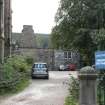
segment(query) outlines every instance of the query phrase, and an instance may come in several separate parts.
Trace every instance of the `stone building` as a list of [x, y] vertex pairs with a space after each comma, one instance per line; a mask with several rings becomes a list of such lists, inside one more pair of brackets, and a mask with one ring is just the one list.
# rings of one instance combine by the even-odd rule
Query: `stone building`
[[46, 48], [51, 48], [51, 40], [50, 39], [51, 35], [47, 34], [39, 33], [35, 33], [33, 29], [33, 26], [31, 25], [24, 25], [21, 33], [12, 33], [12, 45], [14, 46], [15, 45], [19, 47], [20, 48], [41, 48], [39, 49]]
[[34, 33], [33, 27], [30, 25], [24, 25], [23, 28], [20, 41], [20, 47], [25, 48], [36, 48], [36, 37]]
[[47, 34], [34, 33], [33, 27], [30, 25], [24, 25], [21, 33], [12, 33], [12, 54], [18, 54], [22, 55], [26, 57], [30, 57], [34, 59], [34, 61], [35, 61], [39, 62], [37, 61], [47, 62], [50, 66], [51, 69], [53, 67], [51, 66], [53, 62], [53, 49], [50, 48], [50, 36], [51, 35]]
[[3, 63], [4, 59], [4, 57], [6, 57], [10, 55], [11, 50], [10, 49], [10, 44], [11, 46], [10, 42], [11, 43], [10, 39], [11, 41], [11, 0], [0, 0], [0, 63]]
[[31, 57], [33, 58], [35, 62], [41, 61], [43, 62], [47, 62], [50, 68], [50, 70], [56, 70], [54, 69], [58, 70], [59, 65], [64, 64], [64, 65], [72, 63], [76, 64], [77, 68], [79, 68], [79, 56], [77, 52], [68, 50], [69, 51], [59, 50], [55, 50], [51, 48], [51, 35], [47, 34], [34, 33], [33, 27], [30, 25], [24, 25], [21, 33], [12, 33], [12, 37], [13, 51], [14, 54], [18, 54], [22, 55], [26, 57]]
[[[43, 49], [43, 46], [45, 41], [48, 42], [46, 40], [44, 41], [42, 40], [45, 39], [47, 39], [45, 34], [40, 34], [34, 33], [33, 26], [31, 25], [24, 25], [21, 33], [12, 33], [12, 50], [13, 48], [12, 52], [14, 53], [18, 52], [16, 53], [21, 53], [22, 55], [31, 56], [33, 57], [33, 55], [36, 59], [35, 54], [36, 56], [35, 52], [36, 54], [36, 49]], [[49, 34], [47, 37], [50, 36]], [[39, 44], [40, 41], [41, 44]], [[37, 52], [40, 53], [40, 52], [41, 51]]]
[[79, 65], [80, 57], [80, 56], [78, 52], [77, 51], [69, 50], [54, 50], [54, 65], [55, 69], [57, 69], [58, 70], [60, 65], [64, 65], [71, 64], [71, 63], [75, 64], [77, 69], [80, 68], [80, 63]]

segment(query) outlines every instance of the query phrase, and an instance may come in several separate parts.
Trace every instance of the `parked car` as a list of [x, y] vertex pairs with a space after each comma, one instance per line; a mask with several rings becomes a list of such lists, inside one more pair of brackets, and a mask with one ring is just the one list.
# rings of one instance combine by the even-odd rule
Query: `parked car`
[[63, 64], [59, 66], [59, 71], [61, 71], [65, 70], [65, 66]]
[[71, 63], [71, 64], [68, 65], [68, 70], [73, 71], [77, 70], [76, 69], [76, 65]]
[[33, 64], [32, 69], [32, 70], [31, 74], [32, 78], [38, 77], [43, 78], [41, 77], [48, 79], [49, 79], [49, 72], [47, 63], [41, 62], [37, 62]]
[[67, 64], [66, 66], [66, 70], [73, 71], [77, 70], [76, 69], [76, 65], [74, 64]]
[[60, 65], [59, 67], [59, 71], [68, 71], [69, 69], [69, 65], [67, 64], [63, 65]]
[[69, 71], [70, 69], [69, 68], [69, 64], [66, 64], [65, 66], [65, 70]]

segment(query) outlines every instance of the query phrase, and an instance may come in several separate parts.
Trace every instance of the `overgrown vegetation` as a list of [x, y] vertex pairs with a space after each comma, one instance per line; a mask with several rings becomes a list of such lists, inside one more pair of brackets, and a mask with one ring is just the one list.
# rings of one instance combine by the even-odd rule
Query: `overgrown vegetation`
[[103, 70], [96, 72], [98, 73], [97, 84], [97, 102], [98, 104], [96, 105], [104, 105], [105, 103], [105, 96], [104, 98], [105, 94], [105, 71]]
[[74, 49], [78, 50], [81, 56], [81, 62], [84, 62], [85, 65], [90, 65], [95, 62], [94, 61], [93, 59], [94, 57], [94, 52], [97, 50], [105, 50], [105, 0], [60, 0], [60, 4], [56, 15], [55, 18], [56, 26], [53, 28], [52, 33], [52, 39], [53, 45], [55, 48], [70, 49]]
[[31, 57], [27, 57], [25, 58], [28, 65], [32, 66], [33, 62], [34, 64], [34, 59]]
[[28, 64], [25, 58], [21, 56], [13, 56], [13, 57], [6, 59], [4, 64], [2, 65], [0, 65], [0, 94], [3, 94], [7, 93], [16, 92], [23, 89], [23, 88], [29, 84], [30, 72], [30, 68], [29, 64], [32, 62], [28, 62], [30, 63]]
[[77, 105], [79, 97], [79, 80], [71, 76], [70, 80], [69, 89], [69, 94], [67, 98], [65, 100], [65, 105]]
[[41, 35], [37, 35], [36, 40], [38, 49], [39, 48], [52, 48], [51, 43], [50, 37], [52, 37], [48, 34], [45, 34]]

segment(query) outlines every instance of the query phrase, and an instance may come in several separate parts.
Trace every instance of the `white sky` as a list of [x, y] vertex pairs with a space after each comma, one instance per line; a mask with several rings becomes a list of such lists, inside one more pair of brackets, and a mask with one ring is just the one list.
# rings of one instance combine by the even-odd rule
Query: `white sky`
[[33, 25], [34, 31], [36, 33], [50, 33], [52, 28], [52, 25], [53, 27], [55, 23], [54, 22], [55, 13], [56, 13], [58, 8], [59, 2], [61, 0], [12, 0], [12, 12], [13, 10], [12, 17], [12, 23], [13, 27], [12, 31], [15, 32], [21, 32], [21, 31], [23, 27], [23, 25]]

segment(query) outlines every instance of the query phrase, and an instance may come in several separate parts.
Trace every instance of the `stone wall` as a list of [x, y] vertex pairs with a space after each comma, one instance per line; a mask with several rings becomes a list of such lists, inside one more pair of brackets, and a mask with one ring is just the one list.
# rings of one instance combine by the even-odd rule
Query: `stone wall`
[[27, 57], [30, 57], [34, 59], [34, 62], [44, 62], [48, 63], [50, 71], [51, 70], [53, 70], [54, 66], [53, 68], [54, 64], [54, 53], [53, 49], [42, 49], [28, 48], [19, 48], [19, 49], [14, 51], [14, 52], [12, 53], [17, 54]]
[[[20, 48], [17, 50], [15, 50], [14, 54], [18, 54], [26, 57], [30, 57], [34, 59], [34, 62], [44, 62], [48, 63], [50, 70], [58, 70], [59, 65], [64, 64], [64, 65], [72, 63], [76, 64], [76, 67], [79, 68], [79, 56], [76, 55], [76, 53], [72, 52], [72, 57], [69, 59], [65, 59], [64, 56], [64, 52], [66, 51], [62, 51], [62, 52], [58, 50], [51, 49], [47, 49], [35, 48]], [[60, 54], [59, 58], [58, 56], [57, 58], [57, 52], [59, 56], [59, 54]], [[63, 57], [62, 55], [63, 53]]]

